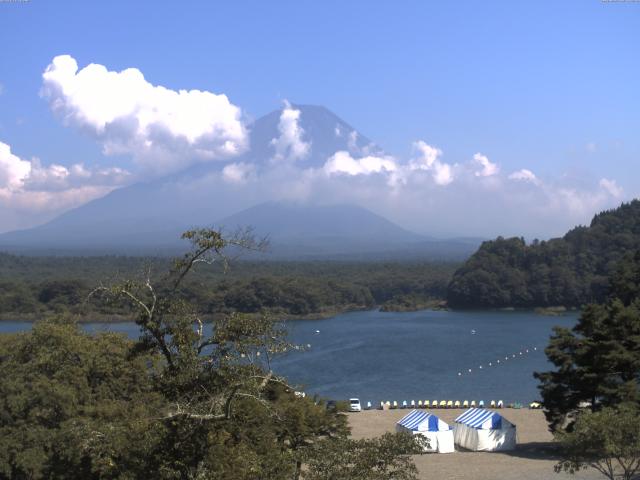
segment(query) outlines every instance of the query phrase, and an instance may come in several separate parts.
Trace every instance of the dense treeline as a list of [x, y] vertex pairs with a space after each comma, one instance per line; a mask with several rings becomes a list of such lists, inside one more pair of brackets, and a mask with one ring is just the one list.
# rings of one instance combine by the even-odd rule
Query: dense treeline
[[[236, 261], [225, 274], [222, 268], [198, 268], [180, 290], [184, 298], [198, 307], [199, 311], [206, 315], [232, 312], [255, 313], [263, 311], [293, 316], [308, 316], [328, 314], [346, 310], [372, 308], [378, 304], [387, 310], [416, 309], [434, 304], [446, 296], [446, 288], [457, 265], [446, 263], [430, 263], [292, 262], [260, 262]], [[94, 316], [130, 316], [131, 310], [127, 303], [114, 301], [107, 303], [88, 298], [91, 291], [101, 284], [108, 284], [127, 278], [146, 275], [149, 271], [152, 278], [171, 267], [169, 260], [161, 258], [119, 257], [25, 257], [0, 254], [0, 318], [34, 317], [54, 313], [74, 313], [86, 318]]]
[[640, 248], [640, 201], [635, 200], [616, 209], [597, 214], [588, 227], [582, 226], [574, 228], [563, 237], [544, 241], [535, 240], [529, 245], [521, 238], [499, 238], [493, 241], [483, 243], [479, 250], [456, 272], [447, 292], [447, 300], [451, 307], [538, 307], [555, 306], [578, 307], [587, 303], [603, 301], [607, 294], [607, 279], [614, 270], [618, 261], [626, 254]]

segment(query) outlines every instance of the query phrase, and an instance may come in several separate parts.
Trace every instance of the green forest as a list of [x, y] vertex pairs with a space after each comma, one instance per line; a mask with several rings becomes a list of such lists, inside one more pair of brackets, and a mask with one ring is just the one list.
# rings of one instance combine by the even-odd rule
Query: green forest
[[[240, 259], [231, 262], [226, 272], [222, 265], [196, 269], [180, 288], [183, 298], [194, 304], [205, 317], [232, 312], [250, 313], [267, 312], [287, 317], [308, 317], [325, 316], [349, 310], [368, 309], [378, 306], [384, 310], [400, 311], [432, 307], [444, 299], [448, 283], [458, 265], [453, 263], [399, 262], [380, 262], [376, 263], [327, 261], [297, 262], [245, 261]], [[68, 313], [78, 315], [82, 321], [99, 318], [106, 320], [131, 319], [132, 312], [129, 303], [118, 301], [103, 302], [98, 298], [90, 297], [90, 293], [97, 287], [116, 283], [126, 278], [159, 277], [172, 266], [168, 258], [121, 257], [112, 256], [90, 257], [31, 257], [0, 254], [0, 319], [37, 319], [44, 315]]]
[[578, 307], [593, 302], [602, 302], [606, 297], [608, 289], [608, 278], [624, 255], [640, 248], [640, 201], [634, 200], [615, 209], [598, 213], [588, 226], [576, 227], [560, 238], [528, 243], [522, 238], [498, 238], [494, 241], [484, 242], [477, 252], [455, 273], [447, 292], [447, 304], [454, 308], [501, 308], [508, 307], [525, 308], [559, 306]]

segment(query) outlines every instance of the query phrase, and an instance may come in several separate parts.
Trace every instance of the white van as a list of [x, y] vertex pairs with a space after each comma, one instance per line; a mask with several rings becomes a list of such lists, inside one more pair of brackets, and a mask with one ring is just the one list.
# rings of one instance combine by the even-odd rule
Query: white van
[[349, 401], [350, 405], [349, 406], [349, 411], [354, 412], [361, 412], [362, 408], [361, 407], [360, 400], [357, 398], [351, 398]]

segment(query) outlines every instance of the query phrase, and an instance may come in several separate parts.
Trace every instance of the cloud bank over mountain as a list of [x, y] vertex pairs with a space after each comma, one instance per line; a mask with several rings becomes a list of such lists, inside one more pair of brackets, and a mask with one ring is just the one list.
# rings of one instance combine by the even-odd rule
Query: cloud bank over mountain
[[[56, 56], [43, 73], [41, 94], [59, 121], [91, 137], [102, 147], [104, 166], [98, 169], [79, 164], [68, 165], [48, 164], [38, 159], [25, 160], [12, 153], [8, 143], [0, 143], [0, 231], [33, 224], [136, 181], [162, 181], [186, 198], [193, 192], [195, 198], [206, 198], [197, 192], [206, 192], [208, 203], [221, 202], [231, 212], [265, 201], [281, 200], [318, 204], [354, 204], [366, 207], [415, 231], [438, 235], [476, 235], [487, 236], [521, 234], [542, 237], [563, 232], [573, 224], [586, 222], [596, 211], [616, 205], [627, 197], [614, 179], [602, 178], [589, 181], [562, 176], [558, 178], [541, 177], [530, 164], [509, 172], [487, 152], [471, 151], [466, 158], [448, 158], [444, 147], [432, 145], [427, 139], [415, 139], [406, 159], [386, 152], [324, 108], [293, 105], [286, 100], [282, 109], [248, 125], [241, 108], [233, 104], [226, 95], [197, 90], [174, 90], [148, 82], [140, 70], [131, 68], [118, 72], [96, 63], [80, 68], [73, 56]], [[132, 160], [126, 169], [110, 166], [109, 156], [124, 155]]]
[[126, 182], [130, 175], [127, 171], [117, 167], [110, 167], [98, 169], [88, 169], [82, 164], [74, 164], [69, 167], [57, 164], [43, 165], [38, 158], [25, 160], [12, 153], [10, 145], [0, 141], [0, 225], [13, 225], [17, 228], [31, 226], [34, 218], [45, 219], [56, 213], [81, 205], [93, 199], [101, 197]]
[[[414, 155], [406, 161], [377, 149], [373, 155], [368, 149], [354, 148], [337, 151], [322, 163], [312, 166], [297, 166], [294, 161], [284, 164], [264, 162], [257, 158], [251, 163], [233, 164], [233, 172], [223, 171], [222, 180], [229, 183], [242, 184], [255, 201], [282, 200], [312, 203], [353, 203], [367, 207], [416, 231], [425, 233], [490, 235], [501, 234], [522, 234], [530, 236], [544, 236], [563, 232], [569, 226], [588, 221], [595, 212], [615, 205], [624, 199], [624, 192], [613, 179], [603, 178], [590, 184], [565, 177], [556, 179], [541, 179], [530, 169], [525, 168], [504, 174], [501, 166], [483, 153], [477, 152], [457, 163], [445, 163], [443, 150], [422, 140], [413, 143]], [[279, 118], [287, 118], [287, 131], [297, 133], [288, 136], [292, 143], [304, 143], [305, 156], [312, 153], [313, 141], [304, 139], [304, 129], [300, 124], [304, 119], [304, 107], [296, 108], [287, 103]], [[336, 127], [335, 135], [353, 139], [358, 137], [358, 131], [345, 132]], [[272, 145], [282, 140], [273, 138]]]

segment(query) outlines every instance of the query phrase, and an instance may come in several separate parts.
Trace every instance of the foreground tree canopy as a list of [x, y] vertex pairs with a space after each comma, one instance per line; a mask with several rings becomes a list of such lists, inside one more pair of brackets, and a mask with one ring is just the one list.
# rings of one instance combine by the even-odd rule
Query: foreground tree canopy
[[593, 413], [587, 411], [579, 415], [571, 431], [557, 435], [562, 445], [564, 458], [556, 467], [556, 471], [575, 473], [582, 469], [593, 468], [610, 480], [630, 480], [638, 478], [640, 471], [640, 416], [637, 409], [629, 405], [624, 405], [618, 408], [607, 407], [600, 411]]
[[628, 403], [636, 405], [640, 404], [640, 271], [640, 254], [626, 256], [611, 280], [610, 298], [603, 304], [589, 304], [583, 311], [577, 324], [572, 330], [556, 327], [546, 351], [549, 360], [556, 366], [556, 370], [534, 374], [541, 381], [540, 389], [544, 402], [546, 414], [553, 431], [565, 427], [571, 416], [581, 404], [589, 405], [594, 411], [602, 407]]
[[555, 370], [534, 374], [539, 379], [547, 420], [560, 443], [562, 459], [555, 470], [574, 473], [584, 468], [593, 468], [612, 480], [617, 479], [632, 480], [640, 471], [640, 253], [625, 255], [611, 279], [608, 299], [603, 304], [590, 304], [584, 309], [578, 322], [573, 329], [556, 328], [545, 353], [555, 366]]
[[[179, 287], [197, 264], [226, 263], [224, 252], [228, 247], [262, 248], [244, 232], [229, 239], [212, 230], [198, 230], [184, 233], [194, 249], [177, 262], [169, 275], [154, 282], [150, 273], [138, 281], [101, 286], [92, 293], [106, 301], [128, 301], [136, 310], [142, 337], [135, 342], [111, 333], [88, 334], [64, 318], [37, 323], [31, 332], [0, 336], [0, 479], [62, 478], [66, 479], [143, 478], [182, 479], [267, 479], [318, 478], [361, 479], [415, 479], [415, 469], [409, 455], [418, 449], [412, 438], [392, 435], [376, 440], [357, 442], [349, 439], [345, 415], [325, 409], [323, 403], [297, 396], [290, 385], [270, 369], [272, 358], [290, 349], [284, 329], [267, 317], [231, 315], [217, 319], [209, 336], [198, 314]], [[341, 451], [348, 453], [348, 462], [335, 461]]]
[[635, 200], [613, 210], [603, 212], [595, 216], [588, 227], [577, 227], [567, 233], [564, 237], [527, 244], [522, 238], [498, 239], [483, 244], [480, 248], [455, 274], [448, 288], [447, 297], [449, 305], [462, 308], [473, 307], [540, 307], [555, 306], [578, 307], [588, 303], [605, 301], [607, 295], [608, 279], [615, 270], [617, 263], [623, 256], [640, 248], [640, 201]]

